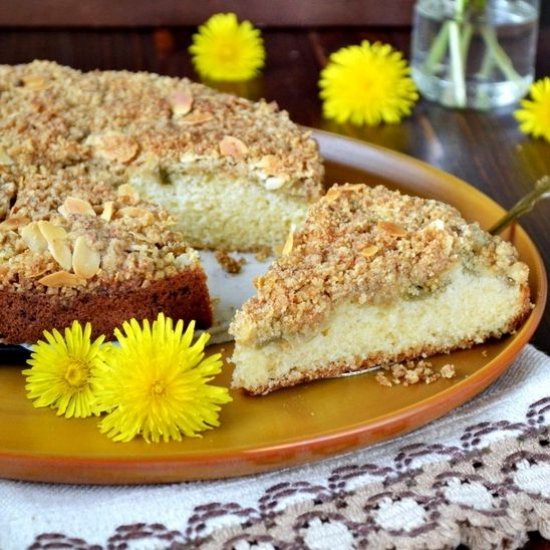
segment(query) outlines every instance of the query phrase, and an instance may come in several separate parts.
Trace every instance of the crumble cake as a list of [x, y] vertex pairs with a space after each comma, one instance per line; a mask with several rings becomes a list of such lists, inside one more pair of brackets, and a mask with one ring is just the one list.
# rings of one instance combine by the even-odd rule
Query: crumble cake
[[456, 209], [444, 203], [401, 194], [381, 186], [372, 188], [362, 184], [333, 186], [325, 197], [312, 207], [301, 229], [289, 236], [282, 255], [256, 283], [257, 295], [249, 300], [236, 315], [230, 330], [235, 339], [233, 386], [254, 394], [264, 394], [283, 387], [383, 364], [396, 363], [471, 346], [490, 337], [499, 337], [514, 330], [530, 310], [527, 266], [518, 261], [516, 251], [511, 244], [482, 230], [477, 223], [467, 223]]
[[191, 81], [150, 74], [115, 71], [83, 73], [45, 60], [24, 65], [0, 67], [0, 303], [0, 340], [7, 343], [32, 341], [40, 337], [43, 329], [67, 325], [74, 319], [93, 321], [96, 332], [110, 333], [112, 328], [128, 317], [152, 318], [159, 311], [176, 318], [195, 319], [203, 329], [211, 323], [211, 310], [204, 273], [192, 246], [236, 250], [258, 250], [283, 243], [290, 226], [303, 220], [308, 205], [322, 193], [322, 166], [315, 141], [290, 121], [286, 113], [263, 101], [257, 103], [215, 91]]

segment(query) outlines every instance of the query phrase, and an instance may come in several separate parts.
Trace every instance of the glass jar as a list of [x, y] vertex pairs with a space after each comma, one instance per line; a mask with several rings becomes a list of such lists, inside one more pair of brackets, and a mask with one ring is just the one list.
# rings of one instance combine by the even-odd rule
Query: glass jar
[[411, 51], [411, 66], [413, 79], [423, 96], [449, 107], [485, 110], [515, 103], [526, 94], [533, 80], [539, 15], [539, 0], [418, 0], [415, 7]]

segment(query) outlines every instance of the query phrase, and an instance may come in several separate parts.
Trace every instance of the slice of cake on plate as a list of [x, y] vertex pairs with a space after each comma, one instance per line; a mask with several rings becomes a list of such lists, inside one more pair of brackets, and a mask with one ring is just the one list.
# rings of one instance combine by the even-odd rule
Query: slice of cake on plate
[[233, 386], [254, 394], [264, 394], [280, 388], [378, 365], [470, 347], [491, 337], [499, 337], [514, 330], [530, 310], [527, 266], [517, 260], [517, 253], [511, 244], [482, 230], [476, 223], [467, 223], [453, 207], [440, 202], [404, 195], [381, 186], [347, 185], [332, 187], [326, 196], [312, 207], [302, 228], [289, 238], [282, 255], [256, 283], [257, 295], [248, 301], [237, 314], [230, 330], [235, 337]]
[[0, 317], [0, 342], [34, 341], [46, 329], [66, 326], [74, 319], [93, 322], [96, 332], [109, 332], [128, 317], [154, 318], [160, 310], [175, 318], [195, 319], [203, 329], [211, 323], [211, 309], [204, 272], [191, 246], [246, 250], [271, 248], [283, 242], [290, 226], [303, 220], [309, 204], [321, 195], [322, 166], [315, 141], [272, 104], [254, 102], [217, 92], [191, 81], [144, 73], [114, 72], [81, 72], [49, 62], [39, 61], [25, 65], [0, 67]]

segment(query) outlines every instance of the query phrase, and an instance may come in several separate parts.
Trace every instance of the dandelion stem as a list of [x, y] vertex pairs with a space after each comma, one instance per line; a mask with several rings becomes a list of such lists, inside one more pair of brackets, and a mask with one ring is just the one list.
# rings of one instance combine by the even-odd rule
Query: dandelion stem
[[490, 49], [486, 48], [484, 52], [483, 57], [478, 75], [479, 78], [483, 80], [487, 80], [494, 66], [494, 57]]
[[534, 189], [518, 201], [501, 219], [496, 222], [494, 226], [489, 229], [489, 233], [496, 235], [503, 231], [505, 228], [521, 216], [529, 212], [540, 200], [550, 198], [550, 178], [547, 175], [536, 182]]
[[488, 52], [490, 51], [495, 62], [499, 68], [508, 80], [515, 81], [521, 80], [520, 75], [515, 70], [510, 59], [498, 41], [495, 30], [491, 25], [484, 25], [480, 28], [480, 32], [486, 44]]
[[451, 79], [454, 85], [454, 93], [455, 103], [457, 107], [466, 107], [466, 101], [465, 67], [461, 49], [460, 32], [459, 23], [454, 20], [449, 22], [449, 39]]
[[425, 69], [431, 74], [437, 71], [437, 67], [446, 53], [447, 52], [449, 36], [449, 29], [450, 21], [445, 21], [434, 41], [430, 49], [427, 57], [424, 63]]
[[465, 65], [467, 65], [468, 54], [473, 33], [473, 28], [472, 24], [468, 22], [464, 22], [463, 27], [461, 45], [461, 51], [463, 60]]

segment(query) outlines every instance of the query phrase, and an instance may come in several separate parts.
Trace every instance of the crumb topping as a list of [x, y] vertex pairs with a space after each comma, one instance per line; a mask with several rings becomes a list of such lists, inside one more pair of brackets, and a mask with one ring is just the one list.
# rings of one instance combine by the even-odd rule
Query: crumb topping
[[[153, 280], [176, 275], [183, 269], [198, 262], [196, 253], [187, 247], [180, 235], [170, 230], [171, 220], [165, 211], [141, 199], [136, 195], [121, 195], [111, 186], [99, 184], [91, 188], [81, 187], [78, 179], [67, 180], [37, 176], [34, 186], [21, 188], [9, 216], [0, 228], [0, 288], [24, 292], [62, 293], [69, 296], [77, 291], [90, 292], [114, 279], [120, 281], [140, 279], [142, 286], [147, 286]], [[64, 190], [60, 193], [56, 192], [59, 187]]]
[[387, 387], [391, 387], [395, 385], [407, 386], [421, 383], [426, 384], [430, 384], [441, 379], [452, 379], [456, 377], [456, 370], [454, 364], [445, 364], [437, 371], [431, 362], [422, 359], [417, 361], [413, 360], [394, 364], [381, 366], [381, 371], [375, 374], [375, 380], [381, 385]]
[[227, 273], [232, 274], [237, 274], [241, 272], [242, 266], [246, 263], [246, 259], [242, 257], [238, 259], [232, 256], [226, 251], [222, 250], [219, 250], [215, 252], [215, 257], [219, 264]]
[[[321, 193], [322, 167], [314, 140], [290, 121], [287, 114], [264, 102], [255, 103], [215, 91], [190, 81], [145, 73], [115, 72], [81, 72], [49, 62], [37, 61], [26, 65], [0, 67], [0, 288], [70, 294], [79, 291], [92, 291], [105, 280], [141, 278], [145, 286], [152, 280], [178, 273], [184, 266], [198, 262], [196, 253], [187, 247], [180, 235], [170, 231], [171, 220], [165, 211], [141, 199], [128, 183], [136, 172], [148, 174], [168, 184], [171, 170], [223, 171], [230, 174], [243, 175], [270, 190], [313, 199]], [[46, 222], [64, 231], [64, 237], [47, 239], [36, 223]]]
[[194, 170], [222, 170], [227, 174], [244, 175], [267, 189], [313, 200], [321, 195], [323, 170], [316, 143], [308, 131], [301, 130], [273, 103], [255, 102], [219, 92], [188, 80], [126, 71], [95, 71], [84, 73], [50, 62], [36, 61], [26, 65], [0, 67], [0, 167], [7, 166], [11, 181], [18, 182], [20, 177], [27, 178], [38, 171], [55, 172], [60, 168], [85, 163], [89, 170], [86, 177], [93, 181], [101, 181], [104, 172], [111, 172], [111, 179], [125, 182], [133, 171], [152, 164], [167, 173], [189, 163]]
[[314, 331], [325, 322], [332, 308], [347, 300], [362, 304], [385, 304], [401, 298], [414, 299], [442, 288], [447, 284], [447, 276], [453, 267], [460, 265], [465, 269], [474, 271], [491, 270], [504, 276], [519, 280], [525, 277], [526, 266], [517, 262], [517, 254], [512, 245], [483, 231], [477, 224], [468, 224], [454, 207], [441, 202], [405, 195], [382, 186], [370, 187], [363, 184], [332, 186], [327, 195], [310, 208], [305, 224], [289, 241], [287, 253], [279, 258], [264, 276], [256, 280], [257, 295], [248, 301], [237, 314], [231, 328], [237, 340], [258, 345], [280, 338]]

